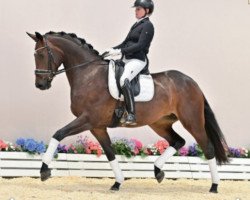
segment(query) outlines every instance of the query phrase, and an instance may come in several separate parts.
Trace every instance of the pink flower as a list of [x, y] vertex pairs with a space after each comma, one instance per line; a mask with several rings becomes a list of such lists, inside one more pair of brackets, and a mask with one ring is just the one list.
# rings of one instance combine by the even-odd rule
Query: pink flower
[[91, 154], [91, 150], [88, 148], [85, 149], [86, 154]]
[[187, 156], [189, 152], [189, 149], [187, 147], [183, 147], [179, 150], [179, 154], [182, 156]]
[[247, 157], [248, 153], [248, 150], [244, 148], [239, 148], [240, 153], [243, 157]]
[[159, 153], [161, 154], [166, 150], [163, 149], [159, 149]]
[[102, 151], [103, 150], [99, 149], [97, 151], [97, 155], [99, 158], [102, 154]]
[[71, 149], [75, 151], [76, 149], [74, 146], [70, 147], [73, 148]]
[[5, 141], [0, 140], [0, 150], [5, 149], [9, 146], [4, 142]]
[[134, 154], [137, 155], [139, 154], [139, 152], [138, 148], [135, 148], [134, 150]]
[[161, 140], [157, 141], [154, 145], [160, 154], [162, 154], [169, 145], [169, 143], [165, 140]]
[[70, 146], [66, 146], [65, 149], [67, 151], [67, 153], [70, 148]]
[[138, 150], [142, 149], [143, 145], [140, 141], [134, 138], [132, 138], [131, 141], [133, 141], [135, 144], [136, 148], [140, 149]]

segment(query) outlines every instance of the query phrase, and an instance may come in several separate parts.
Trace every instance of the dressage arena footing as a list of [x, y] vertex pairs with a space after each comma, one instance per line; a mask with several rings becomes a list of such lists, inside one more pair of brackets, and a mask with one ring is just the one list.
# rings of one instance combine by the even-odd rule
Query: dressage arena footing
[[210, 180], [176, 179], [178, 180], [164, 179], [162, 183], [158, 184], [156, 180], [152, 178], [133, 178], [125, 180], [119, 192], [113, 192], [109, 191], [110, 186], [114, 183], [114, 178], [94, 178], [72, 177], [53, 177], [42, 183], [39, 178], [23, 177], [19, 178], [0, 178], [0, 199], [3, 200], [15, 199], [13, 200], [48, 199], [59, 200], [106, 199], [148, 199], [152, 200], [157, 199], [167, 199], [190, 200], [200, 200], [204, 199], [209, 200], [250, 200], [250, 181], [221, 181], [219, 187], [219, 194], [212, 194], [208, 192], [211, 182]]
[[219, 168], [220, 177], [228, 180], [222, 180], [219, 185], [219, 194], [212, 194], [208, 192], [211, 185], [210, 173], [206, 161], [199, 158], [189, 157], [173, 157], [165, 164], [164, 169], [166, 177], [159, 185], [153, 175], [153, 164], [157, 156], [150, 156], [145, 158], [137, 157], [129, 159], [122, 156], [117, 156], [125, 177], [127, 177], [119, 192], [110, 192], [109, 189], [115, 181], [113, 177], [113, 173], [105, 156], [97, 157], [94, 155], [81, 155], [61, 154], [51, 163], [52, 173], [52, 178], [44, 182], [40, 182], [39, 173], [41, 165], [41, 156], [35, 155], [32, 156], [26, 153], [15, 153], [0, 152], [0, 200], [19, 200], [47, 199], [55, 200], [110, 199], [148, 199], [152, 200], [156, 199], [201, 200], [205, 199], [208, 200], [250, 200], [250, 159], [232, 159], [230, 165], [224, 165]]

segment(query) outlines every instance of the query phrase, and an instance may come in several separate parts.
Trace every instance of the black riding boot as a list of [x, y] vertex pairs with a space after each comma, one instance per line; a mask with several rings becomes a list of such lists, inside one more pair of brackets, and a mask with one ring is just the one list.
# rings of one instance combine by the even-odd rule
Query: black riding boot
[[135, 107], [134, 96], [131, 87], [131, 85], [128, 79], [125, 79], [125, 80], [124, 84], [122, 88], [122, 92], [124, 96], [124, 100], [126, 105], [126, 109], [128, 113], [125, 124], [132, 125], [136, 125], [135, 111]]

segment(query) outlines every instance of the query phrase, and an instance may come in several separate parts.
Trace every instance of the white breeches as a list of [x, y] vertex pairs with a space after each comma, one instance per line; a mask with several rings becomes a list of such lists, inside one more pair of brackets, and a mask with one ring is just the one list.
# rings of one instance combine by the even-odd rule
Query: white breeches
[[123, 74], [120, 79], [120, 82], [121, 88], [124, 84], [125, 79], [128, 79], [130, 81], [138, 74], [139, 74], [146, 65], [147, 63], [147, 61], [142, 61], [138, 59], [129, 59], [123, 58], [123, 60], [125, 63], [124, 71]]

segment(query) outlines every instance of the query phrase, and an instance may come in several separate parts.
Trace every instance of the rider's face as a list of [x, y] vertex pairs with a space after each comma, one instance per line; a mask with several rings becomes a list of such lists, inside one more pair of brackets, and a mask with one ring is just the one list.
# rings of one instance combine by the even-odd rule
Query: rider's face
[[146, 14], [146, 10], [142, 7], [138, 6], [140, 7], [136, 7], [135, 10], [136, 18], [139, 19], [143, 18]]

